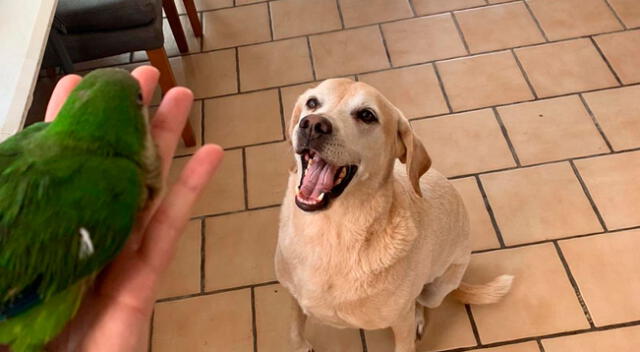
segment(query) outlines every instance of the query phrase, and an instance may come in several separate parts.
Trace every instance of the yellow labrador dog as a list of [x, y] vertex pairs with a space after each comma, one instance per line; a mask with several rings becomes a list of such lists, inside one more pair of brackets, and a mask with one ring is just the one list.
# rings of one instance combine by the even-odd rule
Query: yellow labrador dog
[[322, 322], [336, 327], [374, 329], [392, 327], [396, 352], [414, 352], [416, 337], [420, 338], [425, 325], [424, 308], [436, 308], [451, 291], [463, 303], [484, 304], [496, 302], [510, 289], [512, 276], [503, 275], [486, 284], [473, 285], [460, 282], [470, 260], [469, 224], [466, 211], [460, 196], [446, 178], [430, 167], [430, 158], [402, 113], [375, 89], [363, 83], [345, 79], [330, 79], [302, 94], [295, 105], [290, 124], [289, 133], [297, 161], [297, 167], [290, 175], [286, 194], [282, 207], [278, 244], [275, 260], [277, 277], [297, 301], [291, 333], [294, 352], [310, 352], [313, 347], [302, 337], [306, 318], [311, 315]]

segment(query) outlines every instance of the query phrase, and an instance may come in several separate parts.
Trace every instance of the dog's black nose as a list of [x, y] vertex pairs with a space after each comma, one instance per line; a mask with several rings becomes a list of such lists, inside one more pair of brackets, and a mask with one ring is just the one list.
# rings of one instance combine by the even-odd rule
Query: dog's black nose
[[328, 135], [332, 133], [333, 128], [331, 123], [328, 119], [323, 116], [314, 114], [302, 118], [299, 124], [299, 128], [307, 133], [310, 138], [317, 137], [321, 135]]

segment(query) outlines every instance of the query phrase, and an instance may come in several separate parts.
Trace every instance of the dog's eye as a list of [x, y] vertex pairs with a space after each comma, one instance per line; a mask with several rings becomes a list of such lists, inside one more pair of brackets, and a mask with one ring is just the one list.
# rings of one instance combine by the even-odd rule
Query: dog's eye
[[142, 93], [138, 93], [137, 97], [137, 101], [138, 105], [142, 105], [143, 103], [143, 98]]
[[367, 124], [370, 124], [378, 121], [378, 120], [374, 112], [369, 109], [363, 109], [356, 112], [356, 118]]
[[310, 110], [316, 109], [320, 105], [319, 101], [315, 98], [311, 98], [307, 100], [306, 104], [307, 108], [312, 109]]

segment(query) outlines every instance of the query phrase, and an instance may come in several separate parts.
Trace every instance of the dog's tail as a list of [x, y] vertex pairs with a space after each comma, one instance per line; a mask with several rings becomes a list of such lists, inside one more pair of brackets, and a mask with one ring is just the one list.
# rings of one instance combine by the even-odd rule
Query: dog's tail
[[511, 287], [514, 276], [510, 275], [502, 275], [485, 284], [471, 284], [463, 282], [460, 284], [459, 288], [451, 292], [453, 297], [465, 304], [475, 304], [479, 305], [497, 303], [502, 297], [508, 293]]

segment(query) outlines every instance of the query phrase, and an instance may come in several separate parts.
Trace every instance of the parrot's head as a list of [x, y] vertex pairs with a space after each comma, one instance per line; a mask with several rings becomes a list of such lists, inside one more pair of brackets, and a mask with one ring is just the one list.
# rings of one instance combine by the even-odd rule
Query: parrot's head
[[97, 69], [86, 75], [71, 93], [50, 128], [51, 132], [64, 135], [68, 140], [83, 144], [92, 149], [97, 149], [127, 157], [138, 159], [143, 151], [148, 140], [149, 126], [147, 107], [143, 105], [143, 100], [140, 86], [137, 80], [128, 71], [114, 68]]

